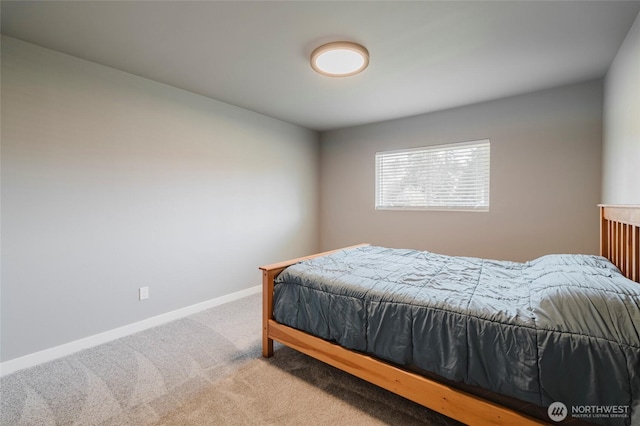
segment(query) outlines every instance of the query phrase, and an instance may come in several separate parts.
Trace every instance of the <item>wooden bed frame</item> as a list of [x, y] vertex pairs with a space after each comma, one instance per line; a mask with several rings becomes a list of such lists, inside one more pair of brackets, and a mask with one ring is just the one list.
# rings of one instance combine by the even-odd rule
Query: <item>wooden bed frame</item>
[[[276, 322], [273, 318], [273, 298], [274, 280], [286, 267], [304, 260], [332, 253], [339, 250], [334, 250], [261, 267], [263, 278], [263, 331], [262, 344], [264, 357], [272, 357], [274, 340], [351, 374], [449, 417], [469, 425], [541, 425], [546, 423], [515, 410], [410, 371], [400, 368], [371, 356], [345, 349], [338, 345]], [[600, 254], [610, 260], [630, 279], [640, 283], [640, 206], [623, 206], [599, 205], [601, 221], [600, 230]], [[368, 244], [361, 244], [349, 248], [363, 246]]]

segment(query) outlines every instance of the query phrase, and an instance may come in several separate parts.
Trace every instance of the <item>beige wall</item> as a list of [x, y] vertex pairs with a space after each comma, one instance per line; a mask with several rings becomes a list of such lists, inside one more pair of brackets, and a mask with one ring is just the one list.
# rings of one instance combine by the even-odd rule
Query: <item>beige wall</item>
[[617, 54], [605, 78], [603, 157], [602, 202], [610, 204], [640, 204], [640, 13]]
[[[314, 132], [152, 81], [3, 36], [2, 43], [2, 256], [1, 357], [4, 361], [258, 285], [262, 281], [257, 266], [318, 251], [318, 135]], [[136, 298], [140, 286], [150, 286], [150, 299], [142, 303]]]
[[[321, 246], [323, 250], [361, 242], [390, 246], [423, 249], [442, 253], [516, 260], [524, 260], [555, 252], [597, 253], [598, 247], [598, 211], [596, 205], [600, 199], [600, 184], [602, 125], [602, 81], [594, 81], [440, 112], [324, 133], [321, 137]], [[374, 206], [374, 154], [378, 151], [475, 140], [491, 139], [491, 204], [489, 212], [395, 211], [375, 211]]]

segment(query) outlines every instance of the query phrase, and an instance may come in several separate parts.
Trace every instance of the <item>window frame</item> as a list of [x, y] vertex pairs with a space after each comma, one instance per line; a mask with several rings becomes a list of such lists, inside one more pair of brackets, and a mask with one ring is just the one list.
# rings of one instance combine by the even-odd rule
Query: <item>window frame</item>
[[[384, 210], [435, 211], [483, 212], [489, 212], [490, 208], [491, 166], [491, 142], [489, 138], [463, 142], [439, 144], [413, 148], [383, 151], [379, 151], [375, 153], [375, 187], [374, 202], [375, 210]], [[426, 206], [389, 206], [381, 205], [380, 197], [381, 193], [380, 183], [381, 179], [379, 176], [380, 170], [379, 158], [385, 155], [389, 155], [422, 151], [436, 151], [467, 147], [470, 145], [476, 145], [481, 146], [486, 145], [487, 152], [486, 171], [486, 187], [487, 193], [486, 198], [487, 204], [476, 206]]]

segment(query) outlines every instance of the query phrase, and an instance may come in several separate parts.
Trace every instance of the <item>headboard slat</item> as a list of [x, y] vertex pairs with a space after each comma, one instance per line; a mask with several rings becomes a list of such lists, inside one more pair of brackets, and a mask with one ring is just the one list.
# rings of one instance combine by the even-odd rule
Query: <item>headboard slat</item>
[[640, 205], [599, 205], [600, 209], [600, 254], [608, 259], [618, 267], [625, 276], [634, 281], [640, 282]]
[[640, 226], [636, 226], [633, 228], [632, 239], [632, 275], [631, 279], [635, 281], [640, 282]]

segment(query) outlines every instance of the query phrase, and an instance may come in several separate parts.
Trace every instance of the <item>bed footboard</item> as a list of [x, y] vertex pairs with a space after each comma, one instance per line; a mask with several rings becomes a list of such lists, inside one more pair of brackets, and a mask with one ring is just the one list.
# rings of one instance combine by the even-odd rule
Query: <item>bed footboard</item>
[[288, 267], [296, 263], [313, 258], [327, 255], [341, 250], [360, 247], [370, 245], [365, 243], [311, 255], [286, 261], [259, 267], [262, 272], [263, 300], [263, 318], [262, 323], [263, 327], [262, 334], [262, 352], [264, 357], [271, 357], [273, 354], [273, 340], [270, 333], [270, 322], [273, 318], [273, 299], [274, 281], [278, 274]]

